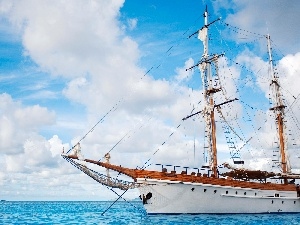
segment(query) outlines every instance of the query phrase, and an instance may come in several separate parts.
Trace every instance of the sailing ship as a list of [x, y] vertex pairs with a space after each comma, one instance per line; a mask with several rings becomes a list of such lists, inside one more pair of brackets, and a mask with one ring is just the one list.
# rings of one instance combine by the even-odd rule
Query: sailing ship
[[[80, 143], [76, 144], [69, 153], [63, 153], [62, 157], [77, 168], [101, 184], [113, 188], [117, 188], [125, 191], [136, 188], [139, 190], [141, 199], [148, 214], [179, 214], [186, 213], [190, 214], [211, 213], [293, 213], [300, 212], [300, 188], [295, 184], [295, 180], [300, 178], [298, 174], [292, 174], [288, 161], [286, 140], [284, 135], [285, 123], [285, 106], [282, 99], [278, 77], [274, 72], [270, 36], [265, 35], [268, 45], [268, 54], [271, 77], [271, 85], [275, 97], [273, 101], [273, 106], [269, 109], [274, 112], [280, 154], [280, 164], [281, 172], [279, 173], [256, 170], [239, 169], [231, 166], [227, 163], [223, 163], [223, 168], [227, 168], [230, 172], [220, 173], [218, 164], [217, 143], [215, 112], [221, 110], [221, 106], [228, 104], [239, 99], [226, 99], [223, 103], [215, 104], [214, 95], [223, 90], [212, 83], [213, 78], [212, 65], [218, 74], [218, 60], [224, 54], [209, 54], [209, 46], [208, 29], [219, 19], [209, 22], [207, 8], [204, 13], [204, 26], [194, 33], [203, 44], [204, 51], [201, 59], [196, 65], [187, 69], [199, 68], [201, 75], [204, 94], [204, 106], [202, 110], [185, 117], [184, 121], [196, 115], [200, 115], [204, 118], [207, 143], [208, 164], [189, 174], [187, 169], [179, 173], [175, 169], [169, 172], [164, 164], [160, 171], [148, 170], [141, 168], [128, 168], [110, 163], [110, 153], [105, 154], [106, 162], [84, 158], [81, 152]], [[109, 171], [114, 171], [132, 178], [132, 181], [126, 181], [111, 177]], [[102, 174], [87, 166], [91, 164], [106, 168], [107, 174]], [[235, 165], [245, 164], [243, 160], [234, 160]]]

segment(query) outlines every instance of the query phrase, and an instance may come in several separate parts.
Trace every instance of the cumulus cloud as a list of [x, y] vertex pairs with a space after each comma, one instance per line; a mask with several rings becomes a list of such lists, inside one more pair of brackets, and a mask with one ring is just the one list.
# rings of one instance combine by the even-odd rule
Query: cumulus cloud
[[182, 68], [176, 68], [177, 75], [175, 77], [176, 80], [179, 81], [187, 80], [191, 79], [191, 75], [193, 74], [191, 69], [187, 71], [185, 70], [191, 68], [194, 64], [194, 60], [191, 58], [190, 58], [185, 62], [185, 66]]
[[[76, 121], [72, 126], [74, 136], [68, 145], [59, 136], [54, 134], [47, 138], [42, 135], [40, 131], [44, 126], [53, 126], [55, 122], [55, 113], [40, 105], [24, 106], [6, 94], [0, 95], [0, 125], [5, 128], [0, 131], [0, 148], [5, 156], [3, 162], [6, 166], [0, 173], [0, 183], [6, 183], [5, 190], [8, 195], [19, 194], [30, 198], [36, 189], [46, 190], [50, 199], [55, 196], [78, 199], [78, 194], [88, 198], [86, 193], [98, 188], [98, 184], [85, 175], [78, 172], [60, 157], [62, 149], [68, 150], [84, 136], [87, 130], [99, 120], [99, 116], [109, 114], [103, 121], [84, 138], [81, 144], [83, 153], [87, 157], [100, 160], [110, 149], [112, 157], [111, 162], [130, 167], [142, 166], [149, 157], [159, 163], [169, 163], [174, 160], [190, 166], [199, 165], [201, 156], [197, 156], [196, 163], [193, 155], [194, 147], [200, 152], [204, 146], [202, 137], [205, 132], [191, 120], [182, 122], [182, 118], [192, 111], [201, 108], [201, 90], [192, 90], [184, 85], [191, 80], [192, 71], [184, 71], [195, 63], [192, 58], [188, 59], [183, 65], [174, 69], [175, 76], [174, 80], [154, 79], [150, 73], [145, 75], [146, 69], [138, 66], [142, 55], [137, 42], [132, 38], [126, 35], [126, 31], [137, 28], [138, 18], [130, 18], [122, 24], [120, 20], [120, 8], [124, 5], [124, 0], [104, 1], [85, 0], [73, 1], [43, 1], [26, 0], [22, 1], [1, 1], [0, 11], [14, 26], [21, 37], [25, 55], [32, 60], [39, 68], [53, 76], [60, 77], [66, 80], [62, 92], [68, 101], [84, 107], [83, 121]], [[228, 1], [222, 1], [221, 7], [231, 14], [226, 18], [229, 23], [251, 31], [255, 25], [257, 33], [265, 33], [261, 9], [266, 11], [265, 3], [260, 2], [250, 3], [243, 1], [234, 1], [233, 10], [227, 5]], [[221, 58], [219, 66], [221, 86], [225, 87], [215, 103], [221, 103], [225, 101], [224, 93], [229, 99], [237, 97], [236, 86], [240, 79], [240, 69], [235, 65], [229, 65], [225, 58]], [[236, 60], [246, 66], [255, 73], [264, 74], [267, 70], [266, 61], [245, 50]], [[291, 71], [286, 62], [298, 63], [299, 55], [295, 54], [282, 59], [278, 65], [285, 72], [286, 80], [292, 78], [296, 80], [296, 73]], [[223, 113], [232, 125], [236, 125], [235, 118], [244, 114], [240, 102], [235, 102]], [[264, 76], [258, 76], [254, 83], [267, 97], [268, 85]], [[275, 32], [276, 25], [270, 22], [270, 33], [280, 45], [284, 36]], [[258, 168], [264, 168], [266, 155], [258, 155], [260, 159], [256, 161], [251, 161], [249, 165]], [[62, 133], [70, 130], [70, 122], [55, 125]], [[35, 96], [47, 96], [55, 99], [57, 93], [47, 92], [35, 93]], [[223, 136], [219, 146], [221, 154], [228, 153]], [[265, 14], [278, 21], [270, 11], [283, 12], [278, 7], [269, 9]], [[294, 96], [297, 92], [296, 82], [291, 85]], [[269, 127], [262, 130], [262, 138], [269, 133]], [[204, 122], [201, 115], [194, 118], [196, 122]], [[293, 30], [294, 35], [291, 41], [297, 45], [294, 38], [298, 31]], [[250, 16], [254, 12], [259, 12], [254, 20]], [[12, 173], [14, 178], [5, 176], [5, 172]], [[27, 180], [16, 185], [25, 175]], [[262, 143], [251, 143], [255, 146], [261, 147]], [[20, 189], [10, 190], [10, 185]], [[286, 19], [291, 24], [295, 23], [289, 19]], [[148, 46], [156, 46], [151, 42]], [[218, 135], [223, 132], [219, 128]], [[159, 152], [153, 155], [159, 147]], [[278, 23], [281, 29], [283, 24]], [[254, 21], [259, 20], [258, 25]], [[165, 141], [169, 142], [162, 146]], [[251, 158], [250, 154], [245, 156]]]
[[[119, 49], [118, 41], [123, 41], [119, 37], [123, 31], [118, 27], [116, 18], [119, 13], [119, 9], [122, 5], [124, 1], [115, 1], [98, 3], [97, 1], [80, 1], [70, 4], [70, 1], [28, 1], [17, 2], [10, 2], [10, 4], [4, 4], [3, 9], [11, 22], [17, 27], [21, 27], [23, 34], [23, 43], [27, 53], [39, 66], [54, 73], [72, 77], [76, 76], [89, 70], [89, 61], [97, 59], [100, 63], [103, 56], [110, 53], [109, 48], [114, 42], [116, 45], [115, 49]], [[83, 11], [87, 12], [85, 14], [81, 13]]]
[[24, 142], [31, 134], [37, 132], [44, 126], [50, 125], [54, 123], [55, 119], [55, 113], [50, 111], [47, 109], [38, 105], [30, 106], [24, 106], [19, 102], [13, 100], [10, 95], [6, 94], [1, 94], [0, 97], [1, 101], [0, 106], [1, 110], [0, 117], [0, 124], [2, 128], [0, 132], [0, 146], [1, 152], [6, 154], [19, 153], [23, 152], [22, 146]]
[[[300, 16], [298, 12], [300, 8], [299, 2], [296, 0], [292, 0], [287, 2], [281, 1], [274, 1], [270, 0], [264, 1], [255, 0], [255, 1], [238, 0], [236, 1], [216, 1], [215, 6], [216, 10], [226, 9], [229, 14], [226, 19], [227, 22], [232, 25], [248, 31], [264, 35], [269, 33], [279, 49], [285, 53], [296, 53], [300, 46], [298, 39], [300, 35], [299, 29], [293, 29], [298, 26], [296, 22], [300, 20]], [[224, 2], [221, 4], [217, 3]]]
[[[92, 126], [95, 121], [95, 115], [105, 114], [115, 103], [119, 102], [118, 110], [111, 112], [113, 116], [105, 119], [102, 127], [98, 127], [82, 141], [82, 147], [84, 154], [93, 158], [100, 158], [119, 141], [127, 132], [131, 133], [112, 153], [117, 152], [112, 159], [117, 163], [122, 163], [126, 157], [126, 165], [133, 167], [144, 162], [143, 161], [156, 146], [158, 142], [162, 142], [164, 138], [163, 133], [168, 133], [172, 129], [164, 124], [168, 121], [181, 120], [182, 114], [186, 114], [187, 104], [180, 95], [187, 96], [188, 89], [179, 87], [167, 80], [156, 80], [149, 76], [144, 76], [145, 70], [137, 66], [140, 55], [137, 43], [125, 34], [119, 21], [119, 10], [124, 1], [77, 1], [76, 3], [67, 1], [33, 1], [29, 0], [20, 2], [12, 1], [1, 8], [2, 12], [19, 31], [21, 36], [26, 56], [33, 60], [42, 70], [56, 76], [60, 76], [68, 80], [62, 93], [71, 101], [85, 106], [88, 113], [86, 127]], [[64, 146], [66, 152], [69, 148], [63, 143], [57, 135], [48, 140], [37, 134], [41, 125], [54, 123], [47, 109], [38, 106], [34, 106], [14, 111], [14, 121], [20, 121], [20, 136], [28, 126], [31, 135], [25, 135], [19, 143], [19, 150], [16, 156], [6, 155], [6, 170], [12, 173], [20, 173], [34, 174], [37, 178], [48, 179], [53, 186], [59, 182], [51, 175], [57, 174], [63, 167], [60, 161], [59, 153]], [[10, 121], [3, 119], [8, 129], [4, 138], [11, 135], [7, 140], [11, 140], [15, 130]], [[134, 29], [137, 23], [137, 19], [128, 19], [128, 29]], [[144, 152], [145, 157], [127, 157], [136, 152]], [[72, 144], [76, 143], [85, 132], [81, 131], [73, 140]], [[177, 73], [181, 74], [183, 69], [178, 69]], [[150, 120], [158, 116], [162, 118]], [[186, 66], [193, 61], [189, 60]]]

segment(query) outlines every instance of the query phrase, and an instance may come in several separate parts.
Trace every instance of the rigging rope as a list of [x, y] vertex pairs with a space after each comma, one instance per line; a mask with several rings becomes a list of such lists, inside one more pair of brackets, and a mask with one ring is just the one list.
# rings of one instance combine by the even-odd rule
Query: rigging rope
[[[125, 138], [126, 137], [133, 131], [131, 130], [130, 130], [114, 145], [106, 154], [111, 152], [118, 144], [122, 142]], [[146, 124], [144, 123], [140, 125], [139, 128], [134, 130], [133, 134], [134, 134], [138, 131], [136, 130], [139, 130]], [[149, 122], [152, 118], [153, 117], [150, 117], [147, 122]], [[106, 156], [102, 157], [102, 159], [105, 158], [105, 157]], [[100, 163], [101, 159], [98, 160]]]
[[233, 133], [243, 142], [245, 141], [236, 133], [236, 132], [228, 122], [224, 116], [220, 108], [221, 107], [217, 107], [217, 110], [220, 115], [224, 121]]
[[[155, 65], [151, 66], [151, 68], [147, 70], [147, 72], [143, 74], [140, 78], [141, 81], [148, 73], [149, 73], [154, 69], [158, 69], [164, 62], [166, 58], [166, 57], [170, 56], [172, 51], [175, 48], [173, 47], [178, 47], [182, 42], [182, 41], [186, 39], [186, 38], [181, 37], [177, 42], [176, 46], [175, 44], [168, 48], [167, 51], [165, 51], [166, 56], [162, 56], [163, 60], [159, 60], [160, 63], [156, 66]], [[78, 142], [67, 151], [67, 154], [79, 143], [84, 139], [85, 139], [88, 134], [92, 132], [99, 123], [103, 122], [105, 117], [114, 110], [116, 110], [118, 105], [122, 102], [126, 100], [125, 99], [124, 97], [116, 103], [98, 122], [81, 138]], [[198, 17], [194, 22], [194, 24], [189, 28], [182, 33], [182, 36], [186, 36], [185, 35], [191, 28], [191, 27], [195, 26], [196, 22], [202, 17]], [[127, 96], [130, 97], [131, 95]], [[131, 94], [133, 94], [132, 92]]]
[[[82, 140], [86, 138], [86, 137], [89, 133], [93, 132], [94, 128], [100, 123], [103, 122], [104, 118], [115, 109], [116, 109], [118, 105], [121, 101], [117, 102], [102, 118], [88, 131], [77, 143], [77, 144], [81, 142]], [[72, 149], [75, 149], [73, 148], [77, 145], [75, 145], [67, 151], [67, 155]]]
[[116, 202], [121, 198], [125, 199], [122, 197], [128, 190], [129, 189], [126, 190], [120, 195], [119, 196], [105, 211], [101, 214], [103, 216]]
[[[247, 33], [262, 37], [264, 37], [266, 36], [255, 32], [252, 32], [245, 29], [242, 29], [238, 27], [231, 25], [221, 20], [220, 23], [221, 23], [228, 27], [228, 29], [232, 30], [237, 33], [242, 34], [244, 33], [240, 33], [238, 32], [233, 30], [233, 29], [241, 31]], [[229, 28], [230, 27], [232, 28]]]
[[[95, 174], [98, 176], [105, 176], [107, 180], [107, 177], [104, 175], [100, 174], [97, 172], [76, 162], [72, 159], [69, 158], [65, 156], [63, 156], [64, 159], [76, 168], [82, 171], [89, 176], [99, 183], [106, 187], [109, 190], [115, 193], [119, 198], [119, 199], [121, 198], [126, 202], [128, 203], [136, 209], [143, 214], [145, 213], [124, 198], [122, 197], [124, 193], [128, 191], [130, 188], [130, 187], [131, 183], [129, 182], [126, 184], [129, 188], [125, 189], [125, 192], [121, 195], [116, 192], [113, 188], [106, 185], [102, 182], [101, 182], [92, 175], [88, 174], [90, 173]], [[88, 173], [83, 171], [82, 168], [86, 168], [84, 169], [91, 171]], [[104, 214], [112, 205], [109, 208], [103, 212], [102, 215], [104, 215]], [[112, 179], [111, 177], [110, 179]], [[115, 180], [117, 180], [116, 178]], [[118, 182], [120, 182], [119, 180]]]
[[[162, 147], [171, 137], [176, 131], [182, 124], [182, 122], [175, 128], [176, 130], [174, 131], [173, 131], [161, 145], [152, 155], [144, 164], [141, 168], [140, 166], [141, 169], [145, 169], [151, 165], [152, 164], [147, 165], [151, 159], [160, 149], [160, 147]], [[193, 108], [190, 113], [192, 113], [195, 109], [194, 105], [193, 104]], [[201, 102], [200, 100], [197, 104], [199, 105]], [[186, 120], [184, 119], [181, 120], [184, 121]], [[200, 112], [196, 113], [197, 114]]]
[[[265, 37], [265, 35], [262, 35], [257, 33], [251, 32], [235, 27], [228, 24], [224, 24], [227, 26], [229, 26], [233, 28], [233, 29], [230, 28], [232, 31], [237, 33], [241, 35], [244, 35], [248, 37], [249, 35], [248, 34], [253, 34], [256, 35], [257, 35], [258, 38], [252, 42], [254, 43], [258, 40]], [[235, 62], [235, 64], [241, 66], [242, 68], [243, 69], [249, 72], [253, 73], [253, 72], [249, 70], [244, 66], [241, 64], [237, 62]], [[234, 129], [231, 127], [227, 121], [227, 125], [228, 124], [230, 129], [235, 133], [240, 140], [242, 140], [243, 139], [239, 136], [237, 134]], [[238, 151], [244, 147], [252, 138], [251, 136], [251, 138], [247, 140], [244, 144]], [[246, 137], [245, 136], [242, 131], [240, 125], [238, 121], [236, 121], [244, 137]], [[225, 40], [225, 47], [226, 45], [229, 50], [232, 50], [232, 47], [231, 49]], [[233, 84], [236, 86], [236, 92], [239, 92], [239, 88], [238, 88], [236, 83]], [[232, 74], [232, 72], [230, 67], [228, 66], [228, 71], [229, 69], [231, 76]], [[225, 61], [230, 60], [230, 58], [225, 57]], [[257, 135], [257, 132], [255, 130], [252, 123], [252, 126], [254, 130], [256, 135]], [[251, 118], [248, 113], [247, 111], [247, 113], [249, 118]], [[245, 35], [245, 31], [247, 33], [249, 33]], [[238, 78], [241, 80], [242, 80], [242, 78]], [[260, 130], [261, 127], [257, 129]], [[233, 80], [235, 79], [233, 76]], [[243, 32], [239, 32], [242, 31], [244, 31]], [[229, 108], [231, 108], [230, 105]], [[229, 65], [228, 63], [226, 64]], [[243, 88], [242, 86], [241, 89]], [[253, 79], [252, 77], [251, 79]], [[246, 85], [245, 83], [244, 85]], [[219, 32], [220, 34], [220, 31]], [[226, 96], [225, 97], [226, 99]], [[259, 141], [259, 138], [258, 139]], [[249, 149], [248, 150], [249, 152]]]
[[[128, 134], [132, 131], [130, 130], [115, 144], [106, 154], [110, 153], [122, 140], [128, 135], [130, 135]], [[99, 162], [102, 160], [100, 159], [97, 161]], [[105, 156], [103, 157], [102, 158], [102, 159], [106, 157]]]
[[[150, 166], [152, 164], [147, 165], [147, 163], [151, 160], [151, 156], [144, 164], [142, 167], [139, 168], [144, 169]], [[161, 145], [162, 147], [167, 141], [168, 140], [169, 140], [171, 136], [176, 132], [174, 130], [168, 137]], [[153, 156], [161, 149], [159, 148], [151, 155]], [[177, 129], [182, 125], [180, 124], [175, 128]]]

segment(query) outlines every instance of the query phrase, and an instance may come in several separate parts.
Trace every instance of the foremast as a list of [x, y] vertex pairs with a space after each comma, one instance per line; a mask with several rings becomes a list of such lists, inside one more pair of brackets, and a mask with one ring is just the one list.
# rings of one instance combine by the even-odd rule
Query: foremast
[[[286, 174], [291, 172], [291, 170], [287, 160], [286, 145], [285, 135], [284, 128], [285, 130], [284, 118], [285, 114], [284, 110], [286, 106], [283, 103], [282, 96], [280, 90], [280, 86], [278, 80], [278, 76], [276, 76], [276, 74], [274, 70], [271, 47], [270, 35], [267, 35], [268, 50], [269, 58], [269, 72], [271, 76], [271, 80], [270, 87], [272, 88], [273, 100], [273, 107], [269, 109], [272, 110], [274, 113], [276, 120], [278, 133], [279, 141], [279, 145], [281, 161], [281, 169], [283, 174]], [[287, 183], [287, 179], [284, 179], [284, 182]]]
[[201, 61], [198, 65], [198, 67], [201, 73], [202, 82], [204, 93], [203, 92], [204, 100], [204, 108], [203, 112], [205, 121], [206, 145], [208, 145], [203, 147], [207, 149], [204, 154], [205, 156], [205, 162], [207, 162], [206, 155], [207, 154], [209, 158], [209, 165], [211, 169], [214, 176], [218, 177], [217, 164], [217, 156], [216, 133], [216, 128], [214, 108], [215, 108], [213, 94], [221, 90], [220, 88], [213, 88], [213, 77], [211, 67], [213, 63], [217, 72], [218, 66], [217, 67], [218, 59], [221, 55], [216, 55], [210, 56], [208, 52], [208, 27], [213, 23], [220, 19], [218, 19], [208, 24], [208, 13], [206, 8], [204, 15], [204, 25], [199, 31], [198, 35], [198, 39], [203, 42], [204, 50]]

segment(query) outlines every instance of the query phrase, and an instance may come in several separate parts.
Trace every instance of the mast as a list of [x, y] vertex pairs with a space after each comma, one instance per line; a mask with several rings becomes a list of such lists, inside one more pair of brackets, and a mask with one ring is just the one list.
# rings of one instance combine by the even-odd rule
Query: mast
[[[278, 82], [278, 76], [276, 76], [275, 71], [274, 73], [272, 54], [271, 50], [270, 35], [267, 35], [268, 50], [269, 58], [269, 69], [271, 77], [271, 82], [270, 86], [272, 87], [273, 97], [273, 102], [274, 106], [269, 109], [274, 112], [276, 120], [278, 132], [279, 140], [279, 144], [281, 160], [281, 166], [282, 172], [283, 174], [290, 173], [290, 169], [287, 163], [285, 138], [284, 131], [285, 124], [284, 126], [284, 115], [285, 117], [284, 108], [286, 107], [283, 103], [280, 91], [280, 86]], [[287, 183], [287, 179], [284, 179], [284, 183]]]
[[234, 101], [235, 100], [231, 100], [221, 104], [215, 105], [213, 95], [221, 90], [221, 88], [214, 88], [213, 83], [212, 65], [218, 75], [218, 61], [219, 57], [224, 56], [224, 54], [219, 54], [209, 55], [208, 50], [208, 30], [209, 26], [216, 22], [220, 20], [220, 17], [209, 23], [208, 22], [208, 13], [207, 6], [203, 15], [204, 17], [204, 26], [189, 36], [189, 38], [198, 33], [198, 38], [203, 44], [203, 54], [199, 62], [195, 65], [185, 70], [190, 70], [196, 67], [200, 70], [202, 83], [203, 88], [204, 104], [203, 110], [183, 118], [185, 120], [197, 114], [202, 113], [204, 117], [205, 125], [205, 136], [206, 140], [204, 146], [204, 161], [206, 164], [209, 160], [209, 166], [213, 174], [216, 178], [218, 176], [217, 163], [217, 156], [216, 133], [216, 127], [214, 109], [217, 108], [219, 109], [221, 105]]
[[204, 26], [199, 30], [198, 37], [203, 43], [204, 48], [204, 52], [201, 60], [198, 66], [201, 73], [202, 82], [204, 93], [204, 110], [203, 110], [205, 121], [205, 130], [207, 138], [207, 146], [206, 146], [209, 157], [209, 161], [210, 167], [214, 176], [217, 176], [217, 157], [216, 134], [216, 128], [214, 110], [215, 107], [214, 102], [213, 94], [221, 90], [213, 87], [212, 80], [211, 64], [217, 62], [219, 56], [217, 55], [210, 57], [208, 51], [208, 27], [217, 20], [214, 21], [208, 24], [208, 17], [207, 6], [204, 15]]

